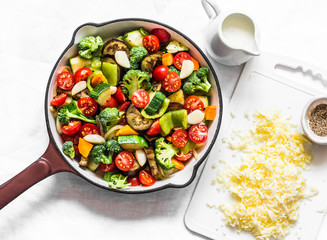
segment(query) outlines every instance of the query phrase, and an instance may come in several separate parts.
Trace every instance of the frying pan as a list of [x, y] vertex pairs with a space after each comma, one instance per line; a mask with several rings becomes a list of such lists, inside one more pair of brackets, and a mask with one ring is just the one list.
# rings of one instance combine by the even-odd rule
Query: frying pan
[[[47, 129], [50, 140], [49, 145], [44, 154], [37, 160], [17, 175], [5, 183], [0, 186], [0, 209], [1, 209], [31, 186], [51, 175], [60, 172], [67, 172], [75, 174], [83, 178], [96, 186], [112, 191], [127, 193], [142, 193], [151, 192], [167, 188], [180, 188], [185, 187], [191, 183], [194, 179], [198, 168], [208, 155], [215, 142], [220, 128], [222, 116], [222, 96], [218, 80], [214, 70], [208, 59], [198, 46], [190, 39], [182, 33], [175, 29], [167, 25], [152, 20], [136, 18], [128, 18], [115, 20], [98, 24], [92, 23], [83, 24], [74, 31], [72, 39], [57, 61], [52, 71], [47, 84], [45, 102], [45, 113]], [[52, 115], [49, 109], [50, 102], [53, 97], [52, 95], [59, 69], [68, 64], [70, 58], [76, 55], [78, 51], [77, 44], [83, 38], [90, 35], [101, 36], [104, 41], [140, 27], [150, 30], [157, 27], [164, 28], [170, 33], [172, 38], [184, 44], [190, 48], [190, 54], [198, 60], [201, 66], [207, 66], [210, 70], [209, 77], [212, 87], [211, 105], [217, 106], [219, 110], [215, 119], [209, 127], [209, 133], [207, 142], [199, 152], [198, 160], [193, 159], [185, 166], [184, 170], [174, 174], [165, 180], [158, 181], [153, 185], [149, 187], [140, 186], [121, 189], [114, 189], [109, 187], [107, 183], [102, 178], [100, 174], [94, 173], [84, 168], [79, 166], [78, 162], [67, 157], [61, 150], [63, 142], [56, 130], [55, 120]]]

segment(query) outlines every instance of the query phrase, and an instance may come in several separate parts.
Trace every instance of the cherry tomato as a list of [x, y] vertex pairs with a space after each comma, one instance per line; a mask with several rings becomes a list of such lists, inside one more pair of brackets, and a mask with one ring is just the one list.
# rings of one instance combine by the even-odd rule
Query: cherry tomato
[[180, 153], [175, 155], [174, 158], [179, 161], [185, 161], [189, 159], [193, 156], [193, 153], [191, 149], [187, 154], [185, 154], [181, 152]]
[[122, 112], [126, 112], [126, 111], [130, 104], [130, 102], [126, 101], [128, 102], [123, 103], [120, 108], [119, 111]]
[[146, 134], [149, 135], [158, 135], [160, 133], [161, 129], [161, 127], [159, 123], [159, 119], [155, 120], [154, 122], [148, 130], [147, 130]]
[[85, 68], [81, 68], [76, 71], [74, 75], [74, 79], [75, 83], [82, 81], [88, 80], [87, 79], [87, 78], [92, 72], [92, 70], [88, 68], [84, 67]]
[[115, 159], [115, 163], [118, 168], [123, 171], [128, 171], [133, 167], [134, 163], [134, 159], [135, 159], [132, 153], [125, 151], [123, 151], [119, 153]]
[[177, 129], [179, 130], [175, 130], [171, 137], [172, 138], [172, 142], [176, 147], [181, 148], [185, 147], [186, 144], [188, 140], [188, 134], [186, 130], [182, 129]]
[[123, 103], [126, 101], [126, 98], [123, 92], [122, 91], [121, 86], [120, 86], [116, 88], [118, 89], [117, 90], [116, 93], [114, 95], [115, 99], [120, 103], [122, 104]]
[[64, 104], [67, 98], [67, 94], [65, 93], [63, 93], [59, 95], [54, 97], [51, 101], [51, 105], [58, 106], [60, 106]]
[[75, 151], [75, 157], [80, 155], [80, 153], [78, 149], [78, 146], [77, 145], [73, 145], [73, 147]]
[[101, 162], [100, 161], [99, 169], [103, 172], [107, 172], [111, 171], [110, 172], [116, 169], [115, 163], [113, 161], [112, 164], [105, 164]]
[[150, 101], [150, 97], [148, 93], [143, 89], [137, 89], [131, 96], [131, 100], [135, 107], [139, 108], [143, 108], [147, 106]]
[[88, 117], [92, 116], [96, 113], [98, 106], [96, 102], [93, 98], [89, 97], [83, 97], [78, 100], [78, 108], [82, 111], [84, 115]]
[[173, 61], [174, 65], [177, 69], [181, 70], [183, 61], [186, 60], [192, 60], [191, 56], [188, 53], [184, 52], [180, 52], [178, 53], [174, 56], [174, 57]]
[[158, 37], [154, 35], [148, 35], [144, 37], [142, 41], [143, 47], [146, 48], [147, 51], [151, 52], [158, 51], [160, 47], [160, 45]]
[[184, 102], [184, 108], [187, 110], [188, 114], [197, 109], [203, 111], [204, 107], [204, 103], [202, 101], [198, 96], [192, 95], [188, 97], [187, 97]]
[[208, 131], [207, 127], [203, 124], [196, 124], [198, 125], [194, 125], [190, 128], [188, 133], [190, 140], [196, 143], [204, 143], [207, 139], [208, 135]]
[[156, 35], [159, 40], [160, 44], [163, 44], [169, 42], [169, 41], [171, 37], [171, 36], [165, 29], [161, 28], [154, 28], [153, 30], [152, 28], [151, 34]]
[[152, 74], [153, 75], [153, 79], [157, 81], [160, 81], [164, 79], [167, 75], [169, 71], [168, 67], [163, 65], [158, 65], [160, 66], [155, 67]]
[[100, 130], [97, 126], [93, 124], [88, 123], [86, 124], [82, 125], [79, 131], [79, 136], [82, 138], [86, 136], [86, 135], [95, 134], [101, 135], [99, 134], [101, 134]]
[[64, 90], [68, 90], [72, 89], [74, 85], [74, 81], [73, 76], [70, 72], [65, 72], [67, 71], [60, 73], [57, 78], [57, 83], [58, 87]]
[[72, 143], [75, 145], [77, 145], [79, 141], [79, 135], [77, 134], [73, 136], [62, 134], [62, 136], [65, 142], [68, 141], [74, 142]]
[[139, 186], [140, 185], [140, 181], [138, 177], [129, 177], [128, 179], [127, 177], [127, 182], [132, 184], [130, 185], [132, 186]]
[[77, 120], [71, 120], [69, 124], [65, 124], [61, 126], [61, 129], [63, 133], [70, 136], [74, 136], [79, 130], [81, 126], [81, 121]]
[[141, 170], [139, 174], [139, 179], [142, 184], [146, 186], [150, 186], [154, 184], [156, 181], [149, 171], [147, 170]]
[[116, 99], [112, 96], [110, 96], [106, 101], [103, 106], [105, 108], [113, 108], [118, 106], [118, 103]]
[[181, 86], [181, 80], [177, 73], [175, 72], [169, 72], [162, 82], [162, 87], [168, 92], [176, 92]]

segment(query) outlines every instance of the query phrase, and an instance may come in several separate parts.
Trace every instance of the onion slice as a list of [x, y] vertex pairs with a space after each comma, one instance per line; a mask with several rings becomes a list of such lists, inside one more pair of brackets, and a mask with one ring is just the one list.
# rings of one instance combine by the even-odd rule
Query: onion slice
[[121, 66], [125, 68], [130, 68], [130, 63], [126, 52], [124, 51], [116, 51], [115, 54], [115, 59], [117, 63]]
[[103, 137], [97, 134], [91, 134], [84, 136], [84, 140], [85, 140], [90, 143], [95, 144], [104, 144], [106, 141]]
[[85, 89], [86, 89], [87, 86], [86, 81], [81, 81], [77, 83], [76, 83], [72, 89], [72, 94], [73, 96], [82, 91]]
[[194, 69], [194, 63], [190, 60], [184, 60], [182, 64], [180, 75], [180, 78], [183, 79], [184, 79], [191, 75]]
[[187, 118], [188, 124], [192, 124], [190, 125], [201, 123], [203, 120], [205, 116], [205, 115], [201, 110], [197, 109], [195, 110], [189, 114], [188, 114]]

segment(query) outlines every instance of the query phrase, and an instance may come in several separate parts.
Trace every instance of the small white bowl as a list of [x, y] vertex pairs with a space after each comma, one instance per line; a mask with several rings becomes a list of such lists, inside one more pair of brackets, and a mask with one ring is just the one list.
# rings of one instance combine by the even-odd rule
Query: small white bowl
[[315, 107], [321, 104], [326, 104], [327, 106], [327, 96], [320, 96], [312, 99], [306, 104], [303, 110], [301, 121], [302, 128], [305, 134], [312, 142], [323, 145], [327, 145], [327, 136], [323, 137], [319, 136], [312, 131], [309, 125], [309, 118], [311, 114], [311, 113]]

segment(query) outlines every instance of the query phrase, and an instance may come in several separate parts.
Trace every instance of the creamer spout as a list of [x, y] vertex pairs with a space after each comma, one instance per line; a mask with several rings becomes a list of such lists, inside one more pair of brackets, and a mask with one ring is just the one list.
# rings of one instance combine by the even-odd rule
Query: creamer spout
[[255, 56], [259, 56], [261, 53], [257, 47], [255, 49], [245, 50], [243, 51], [250, 55]]

